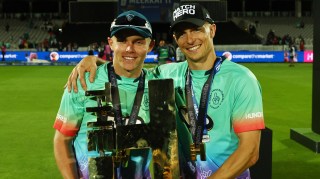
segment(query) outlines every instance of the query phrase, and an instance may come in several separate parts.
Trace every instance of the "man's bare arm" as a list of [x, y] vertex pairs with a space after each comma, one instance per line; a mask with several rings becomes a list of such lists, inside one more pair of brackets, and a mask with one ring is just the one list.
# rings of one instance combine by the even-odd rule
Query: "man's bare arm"
[[259, 157], [259, 153], [260, 139], [261, 131], [259, 130], [255, 130], [257, 131], [252, 131], [240, 133], [238, 134], [239, 140], [239, 145], [237, 149], [224, 163], [214, 174], [209, 177], [211, 179], [233, 179], [237, 177], [241, 174], [248, 168], [254, 165], [257, 161]]
[[76, 161], [74, 153], [72, 149], [72, 141], [73, 137], [69, 137], [64, 135], [58, 131], [56, 131], [54, 138], [54, 153], [57, 165], [64, 179], [78, 179], [79, 177]]

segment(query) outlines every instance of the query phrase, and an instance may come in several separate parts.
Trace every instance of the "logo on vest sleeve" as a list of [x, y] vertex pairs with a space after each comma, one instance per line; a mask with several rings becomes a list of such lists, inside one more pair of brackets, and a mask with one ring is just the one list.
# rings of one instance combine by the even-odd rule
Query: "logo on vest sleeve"
[[245, 116], [246, 119], [251, 119], [262, 118], [263, 117], [263, 113], [261, 112], [256, 112], [254, 113], [246, 114], [246, 118]]
[[60, 114], [57, 114], [56, 119], [60, 120], [65, 123], [67, 120], [68, 119], [64, 116]]
[[217, 109], [222, 103], [224, 99], [224, 95], [222, 90], [218, 89], [215, 89], [211, 92], [210, 96], [211, 100], [210, 98], [210, 103], [209, 103], [212, 108]]

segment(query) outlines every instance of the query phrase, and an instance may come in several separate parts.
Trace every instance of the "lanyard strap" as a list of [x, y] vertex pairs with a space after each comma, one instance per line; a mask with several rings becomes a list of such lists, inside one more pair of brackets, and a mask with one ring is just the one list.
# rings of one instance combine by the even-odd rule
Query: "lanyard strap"
[[187, 70], [186, 84], [185, 86], [187, 98], [188, 118], [189, 116], [190, 122], [190, 128], [194, 143], [197, 147], [202, 141], [204, 130], [206, 134], [206, 128], [205, 130], [207, 112], [208, 104], [210, 97], [210, 93], [211, 85], [213, 82], [214, 76], [219, 72], [223, 59], [219, 57], [219, 58], [216, 59], [212, 69], [210, 69], [210, 74], [202, 89], [199, 108], [197, 103], [192, 85], [192, 81], [191, 72], [189, 68]]
[[[124, 125], [122, 122], [122, 116], [120, 98], [119, 91], [117, 83], [117, 79], [112, 62], [107, 65], [108, 71], [108, 75], [111, 86], [112, 101], [115, 115], [115, 119], [116, 125]], [[137, 118], [141, 104], [143, 93], [144, 95], [145, 77], [143, 70], [139, 78], [139, 82], [137, 90], [132, 108], [129, 120], [128, 125], [132, 125], [136, 123]]]

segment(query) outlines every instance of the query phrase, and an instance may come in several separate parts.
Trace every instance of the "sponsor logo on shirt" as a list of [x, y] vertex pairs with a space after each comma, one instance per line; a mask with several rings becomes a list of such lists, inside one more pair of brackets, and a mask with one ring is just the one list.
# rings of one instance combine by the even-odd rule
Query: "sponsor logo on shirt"
[[143, 101], [142, 108], [144, 111], [148, 111], [149, 109], [149, 100], [148, 95], [144, 95], [144, 100]]
[[57, 114], [56, 119], [60, 120], [64, 122], [68, 121], [66, 120], [68, 119], [60, 114]]
[[263, 117], [263, 113], [261, 112], [254, 112], [256, 113], [251, 113], [247, 114], [245, 118], [248, 119], [262, 118]]
[[89, 164], [88, 160], [86, 156], [81, 156], [83, 157], [79, 157], [78, 161], [77, 159], [79, 166], [80, 170], [83, 172], [87, 170], [88, 168], [88, 164]]
[[212, 108], [217, 109], [222, 103], [224, 99], [224, 95], [222, 90], [218, 89], [215, 89], [211, 92], [210, 96], [211, 100], [210, 98], [210, 103], [209, 103]]
[[212, 173], [212, 170], [205, 170], [201, 165], [200, 168], [200, 173], [201, 179], [205, 179], [209, 177]]

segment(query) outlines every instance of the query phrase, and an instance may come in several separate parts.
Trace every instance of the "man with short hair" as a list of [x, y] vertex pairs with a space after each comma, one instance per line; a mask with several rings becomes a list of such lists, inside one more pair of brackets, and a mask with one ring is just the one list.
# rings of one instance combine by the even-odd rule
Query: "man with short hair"
[[[250, 179], [250, 174], [249, 167], [255, 164], [259, 156], [259, 150], [261, 130], [265, 128], [263, 112], [262, 97], [260, 85], [253, 73], [245, 67], [225, 59], [224, 57], [217, 57], [214, 48], [213, 38], [215, 37], [216, 29], [214, 22], [205, 8], [197, 3], [185, 3], [179, 5], [173, 12], [171, 27], [175, 41], [186, 57], [186, 62], [174, 63], [161, 65], [154, 70], [158, 78], [173, 78], [176, 92], [176, 103], [178, 115], [177, 124], [177, 128], [179, 143], [179, 156], [181, 172], [183, 178], [205, 178], [218, 179], [225, 178]], [[200, 150], [202, 146], [205, 146], [205, 159], [196, 154], [196, 160], [191, 157], [192, 152], [191, 149], [195, 148]], [[94, 68], [95, 64], [86, 63], [84, 69], [80, 64], [77, 68], [83, 71], [86, 69]], [[70, 89], [72, 80], [78, 74], [75, 69], [68, 82]]]
[[[214, 22], [205, 8], [196, 3], [185, 3], [177, 7], [173, 12], [173, 19], [171, 25], [171, 31], [176, 42], [186, 57], [187, 61], [180, 63], [161, 65], [158, 70], [160, 78], [173, 78], [176, 91], [176, 99], [182, 99], [181, 104], [177, 103], [181, 119], [178, 123], [178, 137], [180, 144], [179, 153], [185, 155], [180, 155], [180, 164], [186, 178], [191, 175], [197, 178], [250, 178], [250, 173], [248, 169], [258, 160], [260, 139], [260, 130], [265, 128], [264, 123], [261, 91], [259, 83], [254, 75], [249, 69], [228, 60], [224, 60], [224, 57], [217, 57], [214, 48], [213, 38], [215, 37], [216, 29]], [[198, 149], [204, 144], [205, 148], [206, 160], [202, 161], [199, 155], [194, 162], [190, 156], [190, 143]], [[188, 111], [186, 115], [184, 111]]]
[[[150, 23], [143, 15], [135, 11], [128, 11], [119, 15], [113, 22], [110, 29], [111, 35], [108, 41], [114, 53], [114, 57], [113, 62], [109, 62], [102, 65], [97, 69], [94, 83], [88, 83], [87, 89], [79, 88], [77, 93], [74, 92], [68, 93], [67, 88], [64, 92], [56, 119], [54, 125], [56, 132], [54, 138], [54, 153], [59, 170], [64, 178], [80, 178], [89, 179], [89, 158], [99, 157], [102, 153], [95, 151], [88, 151], [87, 136], [88, 128], [87, 123], [97, 122], [97, 117], [89, 112], [85, 112], [87, 107], [96, 107], [97, 103], [92, 97], [85, 96], [85, 90], [101, 90], [105, 88], [105, 83], [109, 81], [112, 85], [112, 106], [118, 106], [113, 111], [113, 116], [108, 114], [108, 121], [113, 121], [115, 126], [122, 125], [127, 125], [128, 121], [135, 123], [133, 124], [149, 123], [148, 88], [148, 80], [154, 77], [152, 74], [143, 68], [144, 63], [147, 53], [151, 51], [154, 45], [152, 38], [152, 32]], [[144, 171], [144, 177], [150, 177], [150, 172]], [[110, 151], [104, 151], [106, 156], [110, 155]], [[84, 78], [88, 81], [88, 75]]]

